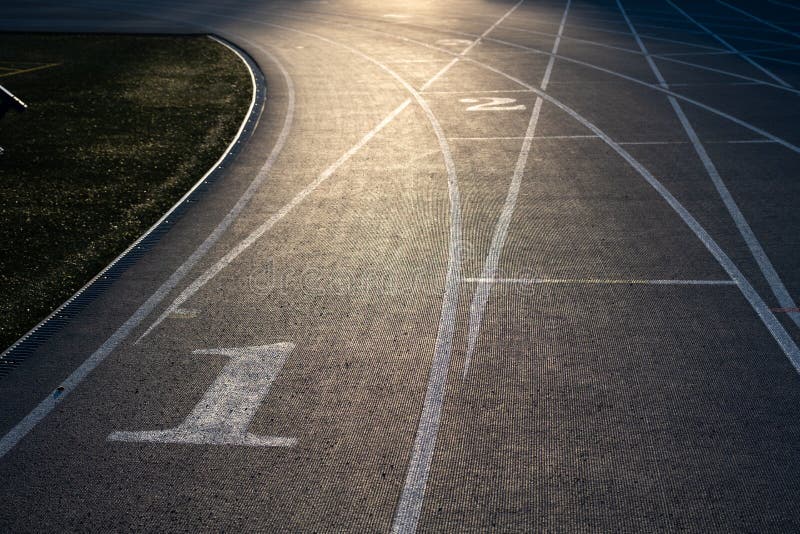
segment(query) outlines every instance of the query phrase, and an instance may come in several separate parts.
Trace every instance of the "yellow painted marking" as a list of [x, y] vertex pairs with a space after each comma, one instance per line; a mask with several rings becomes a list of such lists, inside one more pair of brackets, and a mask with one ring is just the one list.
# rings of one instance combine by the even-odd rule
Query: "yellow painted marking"
[[179, 308], [170, 313], [169, 317], [176, 319], [191, 319], [195, 318], [199, 315], [199, 311], [197, 310]]

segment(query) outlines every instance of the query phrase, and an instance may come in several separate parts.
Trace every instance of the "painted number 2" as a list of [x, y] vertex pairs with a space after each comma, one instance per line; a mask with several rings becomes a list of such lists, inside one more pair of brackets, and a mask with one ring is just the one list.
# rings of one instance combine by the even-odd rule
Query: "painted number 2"
[[179, 426], [165, 430], [112, 432], [107, 438], [111, 441], [172, 443], [206, 445], [277, 446], [292, 446], [296, 444], [295, 438], [254, 435], [248, 432], [248, 427], [256, 411], [269, 391], [271, 385], [295, 345], [291, 343], [278, 343], [272, 345], [242, 348], [199, 350], [193, 354], [220, 355], [230, 358], [218, 377], [185, 420]]
[[495, 111], [518, 110], [525, 110], [525, 104], [514, 104], [517, 99], [504, 97], [480, 97], [478, 98], [461, 98], [459, 102], [475, 104], [466, 108], [466, 111]]

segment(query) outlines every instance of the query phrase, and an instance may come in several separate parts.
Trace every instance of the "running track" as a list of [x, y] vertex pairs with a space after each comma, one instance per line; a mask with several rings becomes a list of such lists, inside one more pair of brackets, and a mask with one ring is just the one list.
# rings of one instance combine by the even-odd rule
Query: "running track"
[[132, 267], [0, 382], [0, 524], [3, 530], [424, 531], [783, 531], [800, 529], [800, 311], [800, 126], [800, 11], [792, 2], [599, 0], [299, 1], [81, 1], [8, 2], [0, 22], [2, 30], [213, 32], [248, 52], [264, 72], [268, 96], [256, 129], [231, 166]]

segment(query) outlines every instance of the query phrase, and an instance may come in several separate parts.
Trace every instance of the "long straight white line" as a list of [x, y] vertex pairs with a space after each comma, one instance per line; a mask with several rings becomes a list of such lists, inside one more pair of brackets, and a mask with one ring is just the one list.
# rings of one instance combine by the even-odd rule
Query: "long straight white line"
[[[285, 68], [276, 57], [260, 45], [239, 37], [238, 41], [244, 42], [264, 53], [278, 68], [285, 81], [287, 89], [287, 108], [282, 128], [276, 141], [266, 161], [243, 194], [214, 230], [203, 242], [159, 288], [88, 358], [62, 382], [63, 391], [57, 397], [49, 396], [44, 399], [27, 415], [0, 439], [0, 459], [6, 454], [60, 403], [101, 363], [105, 360], [158, 305], [208, 251], [236, 218], [268, 176], [271, 168], [284, 146], [292, 125], [295, 102], [295, 93], [292, 80]], [[255, 81], [253, 77], [253, 89], [255, 94]]]
[[[771, 310], [736, 265], [704, 228], [651, 172], [620, 145], [594, 124], [561, 101], [523, 81], [486, 63], [468, 57], [463, 59], [497, 74], [533, 92], [560, 109], [598, 136], [649, 183], [704, 245], [733, 281], [739, 286], [742, 293], [797, 372], [800, 373], [800, 349]], [[388, 32], [366, 28], [361, 28], [368, 31], [392, 37], [430, 49], [453, 55], [453, 52], [424, 42], [405, 37], [399, 37]], [[631, 78], [636, 82], [669, 94], [669, 90], [664, 90], [658, 86]], [[333, 23], [344, 26], [360, 27], [347, 24]], [[702, 107], [714, 110], [702, 104], [698, 103]], [[724, 112], [712, 111], [724, 116]], [[464, 34], [465, 32], [450, 32]], [[684, 98], [676, 94], [677, 98]]]
[[147, 336], [168, 317], [175, 312], [198, 291], [252, 245], [310, 195], [323, 183], [329, 178], [346, 162], [390, 123], [411, 103], [411, 99], [407, 99], [385, 117], [371, 130], [366, 134], [362, 138], [322, 172], [290, 201], [230, 250], [220, 259], [187, 286], [137, 340], [137, 343]]
[[[704, 167], [741, 235], [778, 301], [783, 308], [797, 308], [796, 303], [788, 291], [742, 212], [730, 192], [678, 101], [673, 96], [667, 96], [669, 102], [682, 125]], [[667, 87], [667, 83], [658, 67], [649, 55], [646, 47], [626, 12], [621, 0], [617, 0], [618, 6], [654, 74], [661, 85]], [[800, 327], [800, 314], [790, 313], [789, 317]]]
[[[477, 284], [470, 307], [466, 356], [461, 379], [465, 380], [469, 370], [492, 287], [491, 280], [495, 277], [515, 208], [526, 166], [539, 118], [543, 101], [541, 97], [537, 96], [517, 160], [504, 204], [494, 230], [491, 244], [485, 260], [480, 278], [486, 280]], [[572, 0], [567, 0], [563, 12], [557, 34], [551, 52], [556, 55], [560, 44]], [[551, 55], [540, 83], [541, 90], [546, 90], [551, 76], [555, 61], [555, 55]]]
[[800, 39], [800, 34], [786, 29], [762, 18], [756, 16], [746, 11], [723, 0], [717, 0], [718, 3], [727, 7], [732, 10], [736, 11], [749, 18], [778, 31], [792, 36], [796, 38]]
[[707, 33], [719, 42], [730, 51], [734, 53], [754, 67], [762, 72], [780, 84], [786, 87], [792, 87], [790, 84], [772, 72], [764, 67], [747, 55], [740, 51], [733, 45], [703, 24], [698, 21], [677, 5], [671, 0], [666, 0], [667, 3], [680, 13], [688, 20]]
[[472, 283], [513, 284], [528, 284], [532, 285], [537, 284], [574, 284], [578, 285], [582, 284], [591, 285], [736, 285], [736, 282], [732, 280], [703, 280], [681, 279], [564, 279], [540, 278], [464, 278], [463, 282]]

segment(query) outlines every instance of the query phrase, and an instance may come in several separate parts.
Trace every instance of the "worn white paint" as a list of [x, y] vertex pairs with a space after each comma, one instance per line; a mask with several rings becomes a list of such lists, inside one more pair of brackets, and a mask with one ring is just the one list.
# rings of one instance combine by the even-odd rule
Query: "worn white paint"
[[240, 348], [197, 350], [192, 354], [205, 355], [220, 355], [230, 358], [220, 374], [185, 420], [177, 427], [165, 430], [114, 432], [107, 437], [111, 441], [170, 443], [205, 445], [278, 446], [293, 446], [298, 441], [294, 438], [253, 435], [247, 431], [252, 419], [284, 364], [287, 357], [294, 347], [293, 343], [278, 343], [270, 345]]

